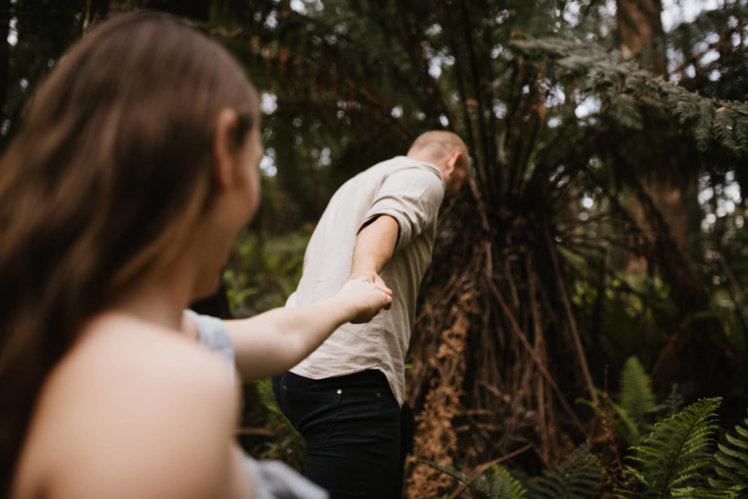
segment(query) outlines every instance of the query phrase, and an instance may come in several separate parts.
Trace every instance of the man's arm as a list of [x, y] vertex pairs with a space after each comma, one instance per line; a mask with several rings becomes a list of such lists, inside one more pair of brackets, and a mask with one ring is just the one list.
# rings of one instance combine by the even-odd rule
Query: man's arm
[[380, 215], [360, 230], [357, 236], [353, 252], [351, 271], [351, 278], [364, 276], [372, 279], [380, 285], [385, 285], [378, 274], [393, 255], [394, 249], [398, 239], [399, 231], [398, 222], [392, 217], [388, 215]]

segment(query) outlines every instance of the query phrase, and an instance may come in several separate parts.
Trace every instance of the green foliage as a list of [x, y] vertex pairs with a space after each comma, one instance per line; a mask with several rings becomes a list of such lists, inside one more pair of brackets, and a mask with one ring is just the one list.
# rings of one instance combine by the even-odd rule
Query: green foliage
[[304, 440], [291, 424], [285, 417], [276, 402], [272, 389], [270, 378], [249, 383], [244, 386], [245, 398], [249, 400], [254, 400], [254, 405], [244, 422], [254, 427], [260, 427], [266, 430], [266, 435], [260, 437], [244, 436], [241, 441], [245, 449], [256, 458], [282, 460], [287, 464], [300, 472], [303, 470], [306, 448]]
[[683, 407], [684, 401], [683, 397], [680, 392], [677, 384], [672, 384], [670, 387], [670, 391], [664, 401], [660, 407], [664, 410], [666, 415], [668, 416], [673, 414], [680, 410]]
[[748, 417], [743, 420], [744, 425], [735, 425], [734, 434], [726, 434], [726, 444], [719, 443], [715, 458], [716, 462], [715, 469], [718, 478], [709, 478], [709, 484], [713, 487], [720, 490], [741, 491], [748, 495]]
[[521, 499], [526, 497], [527, 491], [520, 481], [512, 476], [510, 472], [503, 467], [497, 464], [493, 464], [487, 471], [477, 473], [471, 476], [465, 474], [451, 468], [442, 466], [432, 461], [424, 460], [418, 460], [456, 479], [486, 497], [496, 499]]
[[306, 230], [295, 231], [279, 234], [265, 234], [262, 230], [247, 230], [241, 233], [223, 276], [233, 317], [247, 317], [276, 307], [283, 306], [288, 296], [294, 289], [300, 277], [303, 264], [303, 256], [310, 234]]
[[662, 341], [677, 323], [679, 314], [678, 308], [672, 296], [670, 288], [659, 275], [627, 274], [623, 272], [611, 272], [608, 276], [584, 281], [580, 279], [576, 280], [573, 290], [572, 300], [582, 310], [590, 328], [596, 331], [595, 337], [603, 354], [590, 359], [591, 364], [600, 370], [611, 369], [614, 373], [622, 370], [626, 361], [634, 355], [645, 365], [652, 365], [656, 360], [660, 350]]
[[650, 378], [636, 356], [632, 356], [626, 362], [622, 371], [620, 381], [620, 399], [622, 408], [631, 418], [634, 422], [637, 428], [645, 428], [649, 425], [645, 416], [655, 410], [655, 397], [652, 391], [651, 382]]
[[619, 404], [612, 400], [609, 394], [601, 390], [597, 392], [602, 402], [598, 405], [588, 399], [580, 399], [578, 402], [588, 405], [612, 425], [616, 435], [620, 436], [628, 445], [633, 445], [638, 443], [643, 435], [649, 432], [652, 427], [650, 420], [655, 413], [664, 413], [669, 416], [679, 410], [682, 405], [682, 397], [678, 391], [677, 385], [671, 385], [671, 390], [668, 396], [662, 404], [657, 404], [655, 396], [653, 392], [651, 379], [636, 356], [631, 356], [625, 363], [620, 378]]
[[534, 57], [545, 57], [555, 77], [562, 81], [582, 85], [587, 91], [602, 92], [609, 97], [612, 113], [624, 125], [638, 130], [642, 128], [641, 123], [640, 108], [634, 104], [656, 108], [681, 124], [684, 130], [691, 134], [699, 150], [706, 150], [715, 142], [736, 158], [748, 158], [748, 141], [744, 140], [748, 135], [748, 103], [704, 97], [679, 86], [669, 83], [598, 45], [557, 38], [516, 40], [511, 45], [521, 52]]
[[678, 413], [655, 424], [651, 434], [638, 445], [631, 448], [628, 458], [636, 464], [626, 467], [643, 487], [645, 497], [664, 497], [677, 488], [702, 486], [705, 482], [702, 473], [712, 465], [714, 461], [709, 451], [716, 428], [716, 412], [722, 402], [720, 397], [699, 400]]
[[605, 472], [596, 455], [591, 453], [591, 447], [589, 442], [585, 442], [569, 455], [567, 464], [558, 467], [553, 470], [543, 470], [542, 475], [528, 484], [529, 497], [541, 499], [566, 499], [599, 497], [601, 487], [604, 481]]

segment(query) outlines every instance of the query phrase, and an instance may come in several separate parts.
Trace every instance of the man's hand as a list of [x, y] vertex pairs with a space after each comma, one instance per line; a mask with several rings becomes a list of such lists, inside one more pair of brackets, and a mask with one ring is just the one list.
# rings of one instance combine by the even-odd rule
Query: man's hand
[[[373, 271], [369, 271], [367, 272], [360, 272], [355, 275], [350, 275], [350, 280], [354, 280], [359, 278], [363, 278], [368, 280], [387, 292], [391, 297], [393, 293], [388, 287], [381, 277], [377, 273]], [[391, 306], [391, 300], [384, 308], [385, 310], [389, 310]]]
[[356, 323], [364, 323], [369, 321], [383, 308], [389, 309], [392, 301], [392, 291], [386, 286], [384, 282], [379, 276], [372, 272], [369, 274], [351, 278], [341, 289], [337, 294], [336, 297], [344, 302], [350, 308], [352, 317], [349, 322]]

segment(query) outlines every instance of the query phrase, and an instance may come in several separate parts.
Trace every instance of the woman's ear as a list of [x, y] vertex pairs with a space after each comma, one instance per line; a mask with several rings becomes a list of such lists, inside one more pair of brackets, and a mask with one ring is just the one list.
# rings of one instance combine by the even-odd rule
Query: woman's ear
[[219, 191], [224, 191], [230, 186], [234, 178], [235, 148], [233, 139], [235, 130], [238, 124], [238, 117], [236, 111], [229, 108], [225, 108], [217, 115], [213, 139], [214, 173]]

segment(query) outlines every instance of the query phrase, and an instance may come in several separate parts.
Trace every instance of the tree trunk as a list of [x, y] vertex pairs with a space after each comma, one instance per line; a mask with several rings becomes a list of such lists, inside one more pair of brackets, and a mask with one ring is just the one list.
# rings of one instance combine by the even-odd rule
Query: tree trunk
[[666, 59], [663, 45], [660, 41], [664, 32], [662, 27], [661, 16], [662, 7], [661, 0], [617, 0], [617, 20], [619, 35], [620, 48], [623, 55], [628, 58], [635, 57], [643, 67], [662, 77], [666, 74]]
[[[8, 38], [10, 26], [10, 21], [12, 17], [11, 12], [12, 6], [10, 0], [2, 0], [0, 3], [0, 21], [1, 25], [0, 32], [0, 127], [5, 130], [6, 126], [5, 123], [9, 113], [7, 109], [6, 110], [8, 90], [10, 82], [9, 47]], [[5, 135], [0, 136], [0, 145], [5, 146]]]
[[[689, 214], [696, 210], [687, 210], [697, 202], [697, 190], [680, 171], [677, 153], [664, 150], [653, 150], [649, 159], [654, 175], [632, 174], [631, 183], [636, 197], [630, 209], [631, 216], [641, 229], [645, 245], [653, 249], [662, 275], [671, 289], [672, 296], [685, 319], [679, 329], [665, 338], [658, 358], [652, 368], [652, 376], [655, 384], [663, 393], [669, 383], [680, 378], [689, 378], [688, 372], [697, 368], [705, 373], [695, 384], [694, 393], [701, 395], [741, 370], [741, 359], [735, 353], [719, 321], [697, 319], [695, 313], [709, 309], [710, 295], [698, 272], [688, 234], [699, 230], [699, 220], [689, 220]], [[660, 16], [662, 8], [660, 0], [616, 0], [621, 52], [626, 56], [636, 58], [642, 67], [658, 75], [666, 76], [666, 61], [663, 44], [658, 41], [663, 32]], [[646, 260], [631, 254], [627, 271], [632, 272], [643, 272], [647, 270]], [[699, 352], [693, 359], [688, 356], [694, 352]]]
[[[662, 9], [661, 0], [617, 0], [617, 19], [620, 49], [624, 56], [636, 58], [641, 66], [657, 75], [664, 76], [666, 72], [666, 59], [663, 45], [659, 41], [664, 33], [660, 16]], [[690, 263], [689, 246], [687, 237], [689, 226], [686, 207], [683, 196], [685, 186], [674, 160], [665, 151], [652, 151], [651, 164], [654, 171], [652, 177], [642, 183], [645, 192], [652, 200], [656, 209], [661, 213], [678, 248]], [[653, 226], [645, 208], [636, 200], [631, 209], [632, 216], [646, 232], [656, 237], [657, 228]], [[646, 263], [642, 258], [631, 255], [627, 269], [631, 272], [646, 272]]]

